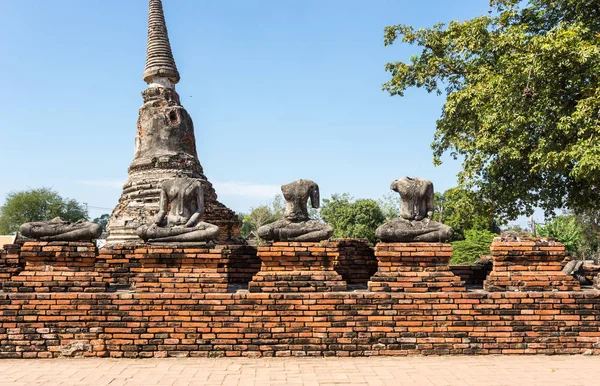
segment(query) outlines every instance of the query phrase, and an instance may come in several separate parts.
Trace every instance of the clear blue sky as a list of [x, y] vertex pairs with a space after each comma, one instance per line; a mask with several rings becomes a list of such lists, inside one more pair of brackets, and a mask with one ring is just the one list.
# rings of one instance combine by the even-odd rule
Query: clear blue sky
[[[400, 45], [383, 47], [383, 27], [403, 23], [422, 28], [456, 19], [462, 20], [487, 13], [489, 0], [388, 0], [239, 0], [233, 1], [163, 0], [173, 50], [182, 79], [177, 88], [183, 103], [194, 120], [199, 157], [208, 178], [215, 184], [220, 201], [239, 212], [265, 202], [278, 192], [280, 185], [303, 177], [319, 182], [322, 197], [347, 192], [357, 198], [378, 198], [389, 192], [390, 181], [405, 175], [429, 178], [440, 192], [455, 185], [460, 163], [449, 159], [440, 167], [433, 167], [430, 146], [444, 99], [420, 90], [412, 90], [403, 98], [391, 97], [380, 89], [389, 76], [383, 69], [387, 61], [406, 60], [417, 48]], [[147, 0], [0, 0], [0, 74], [3, 90], [0, 94], [0, 155], [3, 167], [0, 179], [0, 200], [10, 191], [50, 186], [62, 195], [90, 204], [90, 216], [110, 212], [117, 202], [132, 158], [138, 108], [143, 104], [140, 92], [146, 87], [141, 77], [144, 68], [147, 27]]]

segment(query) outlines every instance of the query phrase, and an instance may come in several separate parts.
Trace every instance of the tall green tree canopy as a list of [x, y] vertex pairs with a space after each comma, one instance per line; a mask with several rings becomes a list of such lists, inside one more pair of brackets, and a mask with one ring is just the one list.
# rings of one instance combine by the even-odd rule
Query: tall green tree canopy
[[406, 62], [388, 63], [386, 67], [392, 78], [382, 87], [392, 95], [402, 95], [409, 87], [420, 87], [447, 97], [432, 145], [435, 163], [441, 163], [441, 156], [447, 152], [463, 161], [463, 170], [459, 175], [459, 185], [463, 188], [480, 192], [483, 197], [495, 203], [498, 212], [510, 220], [521, 214], [531, 214], [536, 206], [543, 208], [549, 216], [555, 208], [567, 207], [579, 211], [600, 209], [600, 165], [600, 0], [490, 0], [490, 14], [462, 22], [453, 22], [418, 30], [408, 25], [396, 25], [385, 28], [385, 45], [399, 42], [419, 45], [423, 50]]
[[477, 192], [465, 190], [459, 187], [455, 187], [447, 190], [443, 193], [435, 193], [435, 203], [436, 211], [433, 219], [453, 228], [455, 233], [454, 234], [453, 240], [461, 240], [465, 238], [465, 231], [470, 230], [481, 231], [485, 230], [496, 234], [500, 232], [499, 221], [495, 214], [495, 207], [492, 202], [484, 198]]
[[41, 188], [9, 193], [4, 204], [0, 209], [0, 234], [5, 234], [17, 231], [20, 225], [27, 222], [50, 220], [55, 217], [61, 217], [66, 220], [71, 221], [75, 221], [88, 218], [88, 212], [86, 206], [73, 199], [63, 198], [57, 192], [47, 188]]
[[323, 205], [320, 211], [320, 214], [323, 220], [333, 227], [334, 231], [333, 237], [340, 238], [365, 238], [374, 244], [376, 241], [375, 230], [386, 221], [386, 217], [376, 200], [364, 199], [354, 200], [350, 195], [346, 194], [334, 194], [328, 199], [323, 199]]

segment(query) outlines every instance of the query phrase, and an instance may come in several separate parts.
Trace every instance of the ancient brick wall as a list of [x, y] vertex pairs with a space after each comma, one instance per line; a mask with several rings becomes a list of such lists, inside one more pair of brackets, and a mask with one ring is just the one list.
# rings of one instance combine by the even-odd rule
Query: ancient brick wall
[[580, 292], [538, 292], [392, 293], [360, 293], [260, 294], [148, 293], [144, 294], [112, 293], [0, 294], [0, 358], [16, 358], [75, 356], [146, 357], [217, 356], [336, 356], [486, 354], [600, 354], [600, 291]]
[[97, 252], [95, 245], [90, 242], [26, 242], [12, 254], [14, 261], [18, 261], [20, 269], [12, 274], [9, 280], [4, 282], [2, 289], [7, 292], [103, 292], [107, 289], [101, 275], [95, 269], [95, 260]]
[[[83, 356], [116, 357], [241, 356], [334, 356], [488, 354], [600, 354], [600, 290], [560, 291], [555, 286], [553, 291], [532, 292], [517, 286], [522, 291], [465, 291], [462, 282], [473, 278], [473, 268], [448, 268], [451, 247], [443, 244], [411, 245], [379, 245], [380, 281], [373, 287], [383, 289], [382, 283], [404, 283], [396, 288], [405, 292], [339, 291], [332, 286], [328, 292], [282, 293], [226, 292], [228, 282], [243, 282], [257, 272], [255, 248], [243, 245], [221, 245], [178, 248], [143, 245], [108, 248], [97, 251], [87, 243], [27, 243], [21, 248], [10, 246], [0, 253], [0, 277], [4, 288], [0, 295], [0, 358], [41, 358]], [[495, 272], [489, 274], [499, 290], [504, 279], [510, 286], [519, 280], [540, 282], [558, 274], [561, 245], [519, 240], [495, 249]], [[343, 249], [337, 241], [304, 245], [266, 246], [264, 257], [271, 258], [264, 271], [268, 276], [281, 269], [296, 285], [303, 276], [294, 277], [297, 268], [316, 279], [325, 272], [344, 282], [336, 271]], [[364, 253], [355, 252], [349, 259], [357, 270]], [[528, 252], [533, 256], [533, 268], [524, 269]], [[557, 283], [561, 285], [573, 279], [564, 275]], [[97, 289], [100, 283], [103, 292], [84, 292]], [[81, 284], [81, 275], [90, 281]]]
[[166, 292], [175, 293], [198, 292], [227, 292], [228, 280], [226, 247], [222, 245], [204, 245], [183, 247], [124, 244], [101, 249], [96, 263], [97, 269], [104, 277], [104, 281], [118, 288], [124, 288], [141, 292]]
[[20, 252], [21, 244], [6, 244], [0, 250], [0, 290], [3, 289], [4, 283], [9, 282], [12, 276], [17, 275], [22, 269], [20, 262]]

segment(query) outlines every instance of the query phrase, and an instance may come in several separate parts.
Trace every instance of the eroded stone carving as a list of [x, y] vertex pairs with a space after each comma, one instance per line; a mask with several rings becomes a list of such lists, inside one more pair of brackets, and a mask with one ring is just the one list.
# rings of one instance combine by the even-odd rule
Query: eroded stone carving
[[581, 285], [589, 284], [587, 279], [585, 276], [585, 272], [583, 268], [584, 264], [584, 260], [569, 260], [565, 265], [562, 271], [567, 274], [572, 276], [579, 281]]
[[201, 180], [184, 176], [180, 176], [164, 181], [160, 187], [160, 208], [158, 213], [151, 224], [140, 226], [137, 230], [137, 235], [145, 241], [156, 242], [202, 242], [216, 239], [219, 234], [219, 227], [199, 220], [204, 213], [204, 192]]
[[401, 200], [400, 217], [392, 220], [379, 227], [376, 231], [376, 235], [384, 242], [445, 242], [452, 237], [454, 231], [450, 227], [431, 220], [434, 210], [434, 189], [431, 181], [418, 178], [403, 177], [394, 181], [390, 188], [400, 194]]
[[273, 223], [263, 226], [258, 229], [258, 234], [261, 239], [272, 241], [295, 241], [299, 242], [304, 241], [314, 242], [328, 239], [333, 233], [333, 229], [328, 225], [316, 220], [310, 220], [308, 212], [307, 202], [310, 198], [312, 208], [318, 208], [320, 204], [319, 188], [317, 184], [310, 180], [301, 179], [282, 186], [281, 188], [283, 196], [286, 201], [286, 209], [284, 218]]
[[51, 220], [26, 223], [20, 226], [20, 232], [23, 236], [43, 241], [85, 241], [98, 238], [102, 232], [102, 227], [98, 224], [87, 221], [83, 219], [73, 222], [67, 221], [57, 217]]

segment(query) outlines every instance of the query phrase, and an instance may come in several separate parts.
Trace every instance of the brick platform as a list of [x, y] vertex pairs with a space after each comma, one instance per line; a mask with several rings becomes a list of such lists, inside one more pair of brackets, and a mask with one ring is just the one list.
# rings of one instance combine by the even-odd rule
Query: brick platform
[[311, 292], [342, 291], [346, 289], [346, 283], [334, 269], [335, 263], [339, 254], [337, 245], [329, 242], [276, 242], [259, 245], [257, 254], [261, 261], [261, 270], [252, 279], [247, 288], [252, 292]]
[[518, 239], [510, 238], [495, 238], [490, 248], [493, 262], [493, 268], [484, 284], [484, 288], [489, 291], [575, 291], [580, 289], [580, 283], [571, 276], [562, 272], [563, 266], [562, 262], [566, 255], [565, 249], [562, 244], [551, 239], [527, 238]]
[[227, 292], [228, 279], [227, 270], [227, 257], [223, 252], [226, 246], [206, 244], [182, 247], [164, 246], [153, 244], [140, 244], [134, 245], [122, 244], [100, 249], [97, 264], [99, 271], [103, 273], [104, 280], [114, 285], [126, 286], [130, 289], [139, 292], [164, 292], [168, 293], [207, 292]]
[[22, 269], [17, 275], [12, 276], [10, 280], [4, 283], [3, 288], [4, 292], [104, 292], [107, 286], [102, 277], [95, 269], [96, 246], [90, 242], [36, 242], [25, 242], [20, 249], [20, 262]]
[[0, 358], [45, 358], [67, 356], [132, 357], [235, 356], [372, 356], [389, 355], [600, 354], [600, 291], [590, 290], [575, 292], [548, 292], [368, 293], [364, 292], [277, 294], [254, 293], [220, 294], [188, 293], [108, 293], [0, 294]]
[[448, 265], [453, 253], [453, 248], [451, 244], [437, 243], [386, 243], [380, 242], [375, 247], [375, 255], [378, 261], [378, 270], [368, 283], [369, 290], [375, 292], [435, 292], [444, 291], [461, 292], [466, 290], [465, 283], [451, 271]]

